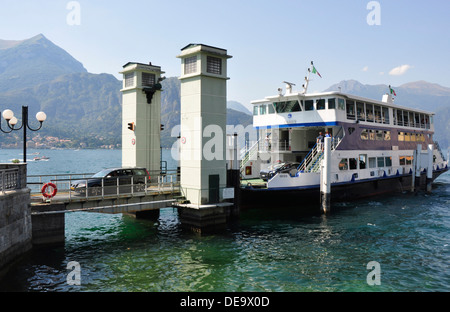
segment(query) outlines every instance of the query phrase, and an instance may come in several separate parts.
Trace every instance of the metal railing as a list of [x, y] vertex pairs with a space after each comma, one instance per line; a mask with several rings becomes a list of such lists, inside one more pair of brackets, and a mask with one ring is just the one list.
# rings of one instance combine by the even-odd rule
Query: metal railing
[[4, 192], [8, 190], [12, 190], [19, 189], [20, 187], [19, 175], [19, 171], [17, 167], [12, 169], [4, 169], [0, 170], [0, 191]]
[[82, 198], [91, 199], [98, 199], [116, 197], [124, 195], [146, 195], [165, 192], [174, 193], [179, 193], [180, 186], [177, 171], [167, 171], [166, 173], [150, 177], [150, 182], [147, 176], [122, 176], [110, 178], [93, 178], [91, 173], [69, 174], [43, 175], [32, 175], [28, 176], [28, 186], [31, 190], [31, 195], [37, 196], [41, 194], [41, 189], [43, 185], [50, 182], [56, 185], [57, 191], [56, 196], [63, 200], [82, 199]]

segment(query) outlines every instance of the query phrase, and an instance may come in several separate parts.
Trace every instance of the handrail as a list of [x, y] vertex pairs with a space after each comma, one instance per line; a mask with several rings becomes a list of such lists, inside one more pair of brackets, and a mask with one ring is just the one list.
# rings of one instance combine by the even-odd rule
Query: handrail
[[1, 169], [0, 172], [0, 191], [5, 192], [5, 190], [14, 190], [19, 188], [19, 169], [17, 168], [14, 168], [10, 169]]

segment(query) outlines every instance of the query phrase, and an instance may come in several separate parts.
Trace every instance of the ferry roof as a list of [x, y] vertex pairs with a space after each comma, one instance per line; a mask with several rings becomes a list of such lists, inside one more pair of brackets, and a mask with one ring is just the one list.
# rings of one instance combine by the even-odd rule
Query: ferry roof
[[303, 94], [299, 92], [293, 92], [289, 94], [281, 95], [269, 96], [264, 99], [259, 100], [251, 101], [251, 104], [254, 105], [271, 102], [279, 101], [283, 101], [295, 99], [304, 99], [321, 97], [330, 96], [339, 96], [357, 101], [368, 102], [373, 104], [377, 104], [397, 109], [401, 109], [431, 115], [436, 115], [432, 112], [410, 107], [396, 105], [395, 103], [390, 103], [354, 95], [340, 92], [338, 91], [331, 91], [327, 92], [311, 93]]

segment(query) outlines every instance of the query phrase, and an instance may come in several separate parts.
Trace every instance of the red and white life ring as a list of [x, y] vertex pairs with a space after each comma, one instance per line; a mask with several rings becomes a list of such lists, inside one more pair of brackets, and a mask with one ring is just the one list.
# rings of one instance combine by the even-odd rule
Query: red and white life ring
[[[41, 190], [42, 195], [47, 198], [51, 198], [55, 196], [57, 192], [57, 188], [56, 185], [50, 182], [45, 184], [44, 184]], [[47, 188], [48, 189], [51, 188], [52, 190], [52, 192], [50, 193], [47, 192]]]

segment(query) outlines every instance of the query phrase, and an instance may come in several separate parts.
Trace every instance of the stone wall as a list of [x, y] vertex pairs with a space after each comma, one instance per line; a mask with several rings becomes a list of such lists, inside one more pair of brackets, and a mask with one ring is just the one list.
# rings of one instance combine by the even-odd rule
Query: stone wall
[[0, 269], [20, 255], [32, 248], [32, 229], [30, 199], [30, 189], [26, 188], [22, 188], [22, 189], [4, 192], [0, 192]]

